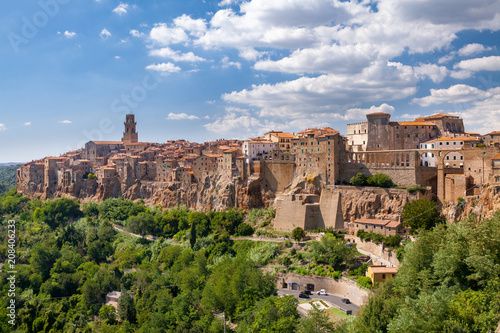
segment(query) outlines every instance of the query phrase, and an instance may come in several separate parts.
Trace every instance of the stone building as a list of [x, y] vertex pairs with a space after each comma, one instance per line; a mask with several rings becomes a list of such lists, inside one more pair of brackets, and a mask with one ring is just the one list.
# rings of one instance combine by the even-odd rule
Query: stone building
[[371, 278], [373, 284], [377, 282], [384, 282], [389, 279], [393, 278], [398, 272], [398, 268], [396, 267], [387, 267], [383, 265], [373, 265], [368, 267], [366, 274], [366, 276]]
[[126, 116], [126, 120], [124, 124], [125, 126], [125, 130], [123, 134], [122, 141], [124, 144], [137, 143], [138, 141], [138, 134], [136, 131], [136, 127], [135, 116], [132, 114], [127, 114]]
[[246, 163], [250, 163], [250, 161], [261, 160], [263, 154], [265, 154], [275, 149], [277, 149], [278, 145], [276, 142], [272, 142], [271, 140], [267, 140], [258, 138], [247, 140], [243, 142], [242, 149], [243, 154], [245, 157]]
[[206, 153], [194, 159], [192, 168], [194, 176], [197, 180], [201, 180], [208, 175], [216, 172], [218, 168], [217, 162], [220, 157], [219, 155]]
[[457, 116], [446, 114], [439, 114], [418, 118], [412, 121], [396, 122], [390, 121], [390, 114], [381, 112], [367, 115], [367, 121], [347, 125], [347, 136], [352, 151], [395, 150], [414, 149], [419, 148], [419, 143], [441, 136], [455, 136], [460, 134], [464, 134], [463, 120]]
[[353, 222], [349, 222], [349, 233], [352, 235], [357, 235], [358, 230], [362, 230], [366, 232], [372, 232], [387, 236], [399, 234], [404, 234], [404, 229], [402, 225], [399, 221], [395, 221], [383, 219], [357, 219]]
[[492, 131], [494, 132], [487, 133], [487, 134], [483, 136], [484, 143], [487, 147], [488, 146], [500, 143], [500, 131]]
[[268, 132], [263, 135], [263, 139], [268, 140], [270, 141], [278, 144], [278, 149], [284, 152], [290, 152], [292, 148], [292, 140], [297, 138], [298, 137], [293, 134], [280, 131], [272, 131]]
[[325, 184], [334, 184], [338, 181], [340, 172], [339, 164], [342, 158], [345, 157], [345, 138], [339, 134], [339, 132], [330, 128], [311, 128], [297, 133], [297, 138], [293, 140], [293, 154], [295, 154], [296, 172], [298, 174], [316, 173], [320, 175]]

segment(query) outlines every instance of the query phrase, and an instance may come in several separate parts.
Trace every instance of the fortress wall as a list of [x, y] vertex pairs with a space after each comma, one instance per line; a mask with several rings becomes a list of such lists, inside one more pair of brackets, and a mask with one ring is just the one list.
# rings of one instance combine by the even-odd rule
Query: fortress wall
[[307, 206], [300, 200], [294, 196], [288, 195], [277, 198], [275, 206], [276, 210], [276, 217], [274, 220], [274, 229], [284, 231], [291, 231], [297, 227], [303, 228], [306, 220], [306, 212]]
[[417, 178], [417, 170], [413, 167], [401, 167], [367, 166], [361, 163], [349, 163], [343, 162], [340, 166], [340, 180], [348, 183], [352, 177], [353, 177], [358, 173], [362, 173], [367, 176], [371, 176], [377, 173], [383, 173], [389, 176], [396, 185], [401, 186], [409, 187], [418, 183]]
[[343, 229], [344, 226], [343, 219], [342, 209], [340, 197], [340, 193], [331, 188], [328, 187], [323, 189], [320, 198], [321, 216], [322, 225], [318, 228], [325, 228], [332, 227], [335, 229]]
[[261, 173], [263, 177], [269, 185], [269, 189], [276, 192], [283, 192], [285, 187], [289, 185], [292, 181], [294, 176], [294, 171], [295, 163], [293, 162], [286, 163], [280, 162], [271, 162], [263, 161], [261, 169]]

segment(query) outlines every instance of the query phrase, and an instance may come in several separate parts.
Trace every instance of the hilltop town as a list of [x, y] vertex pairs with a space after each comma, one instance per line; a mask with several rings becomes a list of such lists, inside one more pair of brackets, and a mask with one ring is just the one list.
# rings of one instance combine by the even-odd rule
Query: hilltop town
[[[366, 116], [366, 121], [347, 125], [347, 137], [332, 128], [309, 128], [297, 133], [270, 131], [259, 137], [243, 140], [217, 140], [200, 144], [181, 140], [153, 143], [139, 141], [134, 114], [126, 115], [124, 132], [121, 141], [88, 141], [84, 148], [55, 157], [49, 157], [24, 164], [17, 171], [17, 191], [31, 198], [69, 197], [87, 201], [101, 201], [109, 197], [122, 197], [126, 199], [143, 199], [147, 204], [169, 207], [182, 204], [200, 210], [222, 210], [232, 207], [251, 208], [275, 205], [277, 212], [275, 228], [289, 231], [298, 226], [308, 229], [327, 227], [344, 229], [358, 218], [386, 218], [397, 221], [404, 203], [423, 195], [440, 203], [455, 202], [461, 198], [480, 196], [487, 184], [500, 184], [500, 132], [482, 134], [465, 131], [463, 120], [457, 116], [442, 113], [418, 118], [412, 121], [394, 122], [387, 113], [373, 113]], [[408, 188], [417, 185], [425, 191], [412, 194], [403, 189], [364, 189], [347, 185], [358, 172], [368, 176], [380, 173], [388, 175], [397, 187]]]

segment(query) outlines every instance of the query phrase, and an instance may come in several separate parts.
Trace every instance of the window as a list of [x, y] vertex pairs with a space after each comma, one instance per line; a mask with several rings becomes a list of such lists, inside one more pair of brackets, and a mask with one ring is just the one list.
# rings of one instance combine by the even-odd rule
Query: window
[[415, 134], [415, 137], [418, 138], [418, 134], [419, 133]]
[[456, 141], [454, 141], [453, 144], [456, 145]]
[[449, 145], [449, 142], [446, 142], [446, 145]]
[[382, 279], [385, 279], [386, 277], [386, 275], [384, 274], [382, 274]]
[[453, 159], [456, 160], [456, 157], [458, 156], [453, 156]]
[[330, 148], [328, 148], [328, 152], [330, 152]]
[[460, 156], [460, 159], [463, 160], [463, 156]]
[[446, 156], [446, 159], [449, 160], [449, 156]]
[[407, 137], [410, 138], [410, 134], [408, 134]]
[[318, 149], [318, 153], [320, 151], [319, 147]]
[[399, 138], [399, 134], [396, 134], [396, 138]]

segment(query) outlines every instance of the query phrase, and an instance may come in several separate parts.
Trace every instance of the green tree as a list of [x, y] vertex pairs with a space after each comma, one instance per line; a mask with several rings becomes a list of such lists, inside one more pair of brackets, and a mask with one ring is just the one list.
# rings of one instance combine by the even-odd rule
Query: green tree
[[135, 323], [136, 321], [136, 311], [133, 298], [131, 296], [127, 291], [123, 290], [122, 291], [118, 301], [118, 307], [117, 311], [119, 318], [123, 321], [128, 321], [131, 323]]
[[350, 179], [350, 184], [354, 186], [365, 186], [367, 182], [367, 177], [362, 173], [358, 173]]
[[196, 223], [194, 222], [193, 221], [191, 225], [190, 236], [190, 244], [192, 249], [193, 249], [196, 243]]
[[403, 225], [407, 227], [411, 227], [410, 233], [415, 233], [419, 229], [424, 229], [428, 230], [441, 223], [446, 221], [437, 208], [437, 204], [433, 201], [426, 198], [410, 201], [404, 206], [403, 211], [401, 216], [403, 220]]
[[298, 227], [294, 229], [293, 229], [291, 234], [292, 238], [298, 242], [302, 240], [306, 235], [305, 231], [302, 228]]

